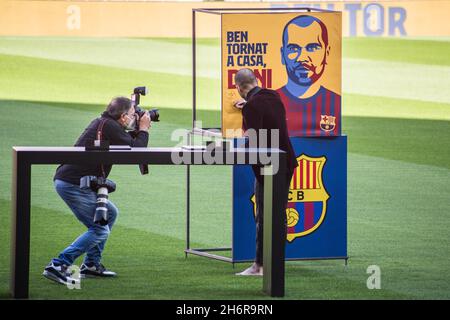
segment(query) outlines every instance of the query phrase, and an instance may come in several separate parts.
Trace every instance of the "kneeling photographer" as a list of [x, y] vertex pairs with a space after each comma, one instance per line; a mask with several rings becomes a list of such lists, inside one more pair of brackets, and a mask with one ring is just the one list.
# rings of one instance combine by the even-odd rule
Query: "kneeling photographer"
[[[70, 283], [74, 281], [68, 273], [68, 267], [72, 265], [76, 259], [82, 255], [86, 254], [80, 270], [81, 277], [93, 276], [104, 277], [114, 277], [116, 273], [106, 269], [101, 262], [102, 254], [106, 242], [117, 217], [118, 209], [113, 203], [107, 200], [108, 191], [111, 192], [115, 190], [115, 184], [107, 178], [113, 165], [73, 165], [63, 164], [58, 167], [54, 179], [55, 189], [74, 214], [79, 221], [87, 227], [87, 231], [80, 236], [71, 244], [61, 252], [57, 258], [52, 259], [45, 269], [43, 275], [51, 280], [64, 284]], [[92, 145], [94, 141], [109, 141], [109, 145], [127, 145], [133, 147], [147, 147], [149, 135], [148, 131], [151, 125], [151, 118], [148, 112], [135, 113], [135, 107], [131, 100], [125, 97], [117, 97], [112, 100], [100, 117], [92, 121], [79, 138], [74, 146], [85, 146]]]

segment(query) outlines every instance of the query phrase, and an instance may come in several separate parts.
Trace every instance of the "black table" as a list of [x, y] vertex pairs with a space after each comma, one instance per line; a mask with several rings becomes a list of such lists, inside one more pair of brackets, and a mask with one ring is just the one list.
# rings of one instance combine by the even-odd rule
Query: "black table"
[[[86, 151], [84, 147], [13, 147], [12, 186], [12, 225], [11, 256], [11, 293], [14, 298], [28, 298], [29, 294], [30, 219], [31, 191], [31, 165], [70, 164], [138, 164], [173, 165], [237, 165], [262, 164], [266, 170], [271, 171], [273, 162], [267, 161], [267, 154], [278, 158], [279, 163], [285, 163], [286, 154], [278, 149], [249, 149], [215, 150], [214, 158], [208, 150], [193, 150], [182, 148], [134, 148], [130, 150]], [[279, 166], [279, 170], [273, 174], [264, 176], [264, 265], [263, 290], [271, 296], [280, 297], [284, 296], [284, 260], [285, 256], [283, 232], [284, 224], [284, 205], [286, 200], [276, 190], [283, 190], [285, 183], [285, 170], [284, 166]]]

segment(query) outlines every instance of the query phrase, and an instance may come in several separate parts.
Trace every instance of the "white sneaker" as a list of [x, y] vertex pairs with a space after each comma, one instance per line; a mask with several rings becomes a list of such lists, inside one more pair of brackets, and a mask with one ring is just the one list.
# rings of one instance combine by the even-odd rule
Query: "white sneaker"
[[69, 276], [68, 271], [67, 272], [68, 267], [64, 265], [59, 265], [55, 264], [52, 262], [50, 262], [45, 269], [43, 273], [43, 276], [50, 280], [54, 281], [61, 284], [68, 285], [75, 285], [81, 282], [79, 279], [75, 279]]
[[96, 265], [92, 264], [87, 264], [83, 263], [80, 269], [80, 274], [82, 278], [91, 277], [115, 277], [117, 274], [114, 272], [105, 268], [103, 264]]
[[236, 275], [241, 276], [263, 276], [263, 269], [264, 268], [260, 267], [257, 269], [253, 265], [243, 271], [239, 273], [236, 273]]

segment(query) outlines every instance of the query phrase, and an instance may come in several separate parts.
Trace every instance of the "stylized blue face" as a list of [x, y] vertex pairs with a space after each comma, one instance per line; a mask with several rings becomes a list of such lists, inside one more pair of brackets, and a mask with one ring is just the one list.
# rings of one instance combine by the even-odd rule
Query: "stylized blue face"
[[323, 72], [326, 64], [327, 49], [322, 38], [322, 30], [320, 24], [311, 17], [305, 16], [302, 22], [296, 23], [290, 23], [287, 27], [284, 34], [283, 45], [281, 51], [282, 61], [286, 68], [289, 79], [300, 86], [309, 86], [319, 79]]

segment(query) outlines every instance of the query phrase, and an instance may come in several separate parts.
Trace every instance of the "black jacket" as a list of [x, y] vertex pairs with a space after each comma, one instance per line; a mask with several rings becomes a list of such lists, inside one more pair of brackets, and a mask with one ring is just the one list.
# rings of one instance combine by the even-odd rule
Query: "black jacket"
[[[119, 123], [105, 112], [98, 119], [93, 120], [80, 136], [74, 146], [85, 146], [97, 138], [97, 131], [101, 122], [105, 119], [102, 129], [102, 140], [108, 140], [111, 145], [128, 145], [132, 147], [147, 147], [149, 135], [147, 131], [139, 131], [135, 137], [125, 131]], [[54, 179], [59, 179], [79, 186], [81, 176], [82, 177], [88, 175], [99, 176], [103, 176], [107, 177], [111, 171], [112, 165], [81, 165], [63, 164], [58, 167], [55, 174]]]
[[[270, 140], [270, 129], [279, 129], [279, 148], [287, 153], [286, 171], [288, 175], [288, 180], [290, 181], [293, 171], [298, 165], [289, 137], [287, 129], [285, 108], [278, 93], [272, 90], [255, 87], [247, 94], [247, 102], [242, 110], [243, 118], [243, 124], [244, 130], [255, 129], [258, 135], [260, 129], [268, 129], [268, 148], [272, 147], [272, 143]], [[260, 174], [260, 166], [252, 166], [256, 178], [262, 183], [263, 180]]]

